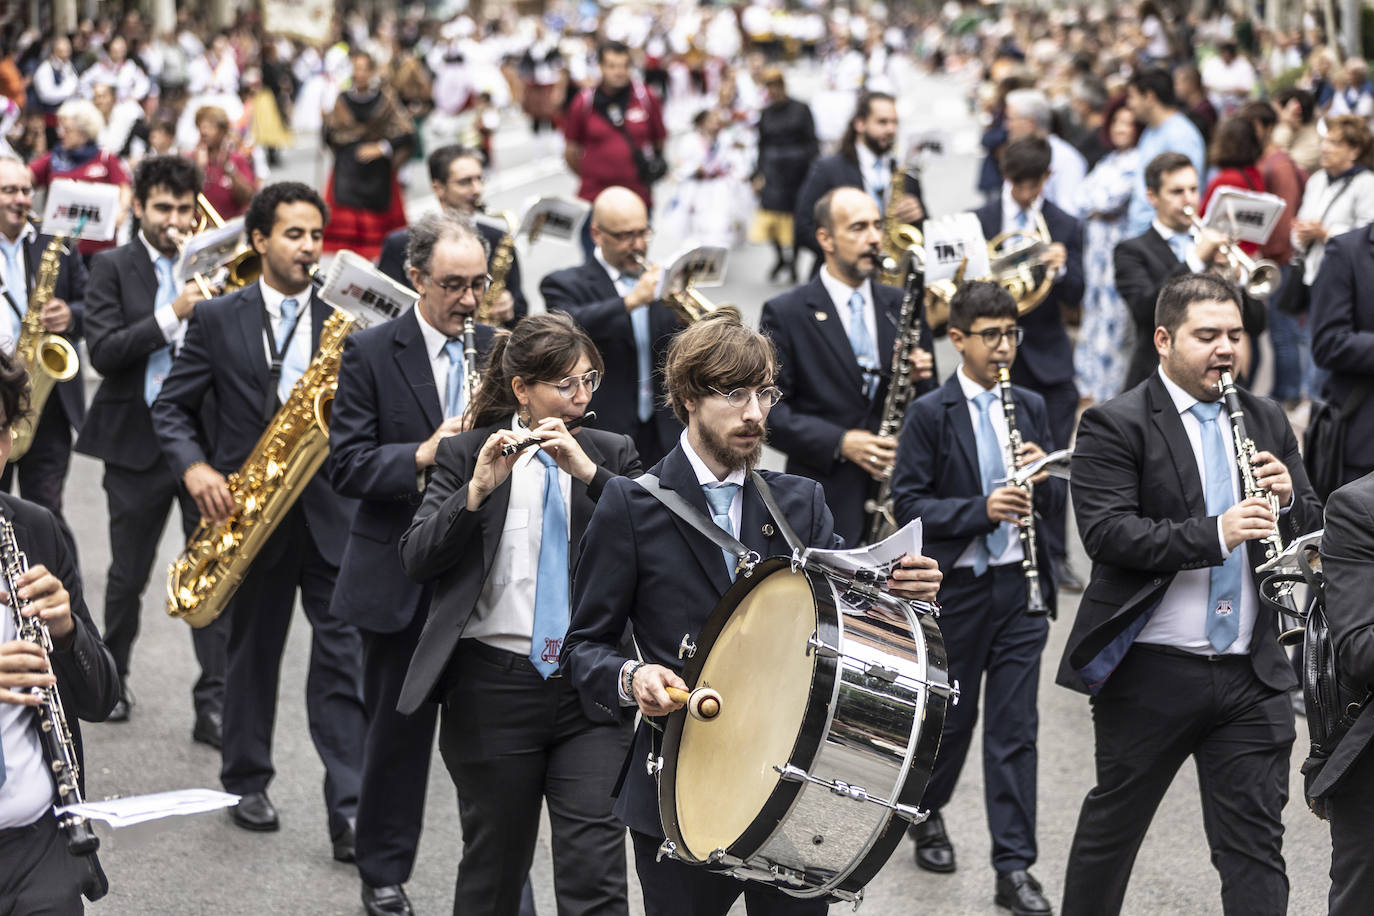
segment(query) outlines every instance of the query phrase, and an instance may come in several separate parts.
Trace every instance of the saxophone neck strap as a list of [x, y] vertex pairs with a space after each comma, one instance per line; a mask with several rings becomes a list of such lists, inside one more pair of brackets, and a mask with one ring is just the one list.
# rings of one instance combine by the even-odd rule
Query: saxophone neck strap
[[263, 411], [263, 422], [270, 422], [277, 412], [278, 404], [278, 387], [280, 382], [285, 356], [289, 349], [303, 317], [309, 317], [313, 296], [307, 295], [304, 299], [304, 306], [299, 306], [295, 317], [280, 349], [276, 345], [276, 337], [268, 311], [265, 304], [261, 311], [261, 318], [268, 349], [271, 357], [268, 382]]

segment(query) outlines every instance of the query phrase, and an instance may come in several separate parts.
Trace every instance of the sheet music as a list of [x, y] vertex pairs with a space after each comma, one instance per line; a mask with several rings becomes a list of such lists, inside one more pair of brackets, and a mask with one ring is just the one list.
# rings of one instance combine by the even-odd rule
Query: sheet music
[[210, 812], [235, 805], [239, 802], [241, 796], [204, 788], [193, 788], [150, 794], [117, 798], [101, 801], [88, 801], [78, 804], [53, 809], [59, 815], [70, 812], [92, 820], [103, 821], [113, 828], [119, 828], [168, 817]]
[[879, 573], [882, 580], [886, 581], [903, 555], [921, 556], [923, 540], [923, 521], [918, 518], [913, 520], [885, 539], [874, 544], [850, 549], [834, 550], [810, 548], [803, 552], [803, 560], [808, 563], [814, 563], [841, 575], [850, 576], [861, 570], [875, 571]]

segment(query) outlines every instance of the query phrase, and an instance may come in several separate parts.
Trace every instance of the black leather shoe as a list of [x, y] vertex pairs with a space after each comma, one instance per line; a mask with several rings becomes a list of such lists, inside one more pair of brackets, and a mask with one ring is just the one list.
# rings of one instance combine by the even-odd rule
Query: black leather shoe
[[201, 743], [220, 750], [222, 746], [222, 713], [211, 711], [204, 711], [197, 714], [192, 735], [195, 742]]
[[361, 897], [366, 913], [370, 916], [413, 916], [414, 911], [402, 885], [393, 885], [374, 888], [363, 884]]
[[332, 855], [334, 860], [343, 863], [353, 863], [355, 859], [355, 832], [351, 826], [346, 828], [344, 832], [332, 839]]
[[130, 719], [131, 709], [134, 704], [134, 700], [131, 692], [128, 687], [127, 682], [121, 681], [121, 692], [120, 697], [106, 718], [110, 722], [125, 722]]
[[935, 811], [923, 822], [913, 827], [910, 832], [914, 842], [914, 856], [916, 865], [924, 870], [939, 873], [950, 873], [956, 870], [955, 853], [946, 833], [941, 814]]
[[233, 822], [245, 830], [263, 832], [277, 831], [280, 825], [277, 813], [265, 792], [252, 792], [242, 796], [241, 801], [229, 810]]
[[995, 901], [997, 905], [1011, 910], [1014, 916], [1052, 916], [1053, 910], [1050, 904], [1043, 894], [1041, 884], [1025, 870], [997, 874], [996, 893]]

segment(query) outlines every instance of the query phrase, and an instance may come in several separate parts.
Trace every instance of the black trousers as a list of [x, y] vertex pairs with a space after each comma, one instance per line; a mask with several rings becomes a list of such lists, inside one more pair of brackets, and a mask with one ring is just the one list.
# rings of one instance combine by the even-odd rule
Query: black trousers
[[1230, 916], [1280, 916], [1286, 912], [1289, 889], [1282, 852], [1282, 809], [1287, 800], [1290, 754], [1295, 735], [1294, 718], [1287, 692], [1274, 691], [1257, 679], [1248, 656], [1224, 656], [1220, 660], [1164, 654], [1138, 645], [1129, 652], [1092, 704], [1096, 749], [1097, 784], [1083, 802], [1068, 862], [1061, 916], [1103, 916], [1120, 912], [1134, 860], [1156, 810], [1179, 768], [1191, 755], [1198, 770], [1204, 827], [1214, 864], [1221, 877], [1223, 911]]
[[60, 517], [62, 513], [63, 491], [70, 462], [72, 439], [71, 426], [58, 393], [54, 390], [45, 404], [28, 451], [16, 462], [7, 462], [0, 474], [0, 490], [9, 493], [17, 471], [19, 494], [22, 498], [47, 508]]
[[[159, 461], [150, 469], [138, 471], [106, 464], [103, 480], [107, 500], [111, 557], [106, 586], [103, 639], [112, 652], [121, 680], [129, 675], [132, 647], [139, 631], [142, 601], [173, 500], [179, 503], [182, 533], [189, 538], [200, 518], [194, 501], [178, 483], [165, 462]], [[229, 625], [228, 614], [224, 614], [205, 627], [189, 629], [200, 672], [192, 691], [196, 713], [217, 713], [222, 711]], [[165, 606], [164, 588], [155, 589], [159, 607]]]
[[1363, 916], [1369, 912], [1374, 896], [1374, 845], [1370, 825], [1374, 823], [1374, 751], [1367, 747], [1356, 759], [1328, 798], [1332, 847], [1332, 858], [1330, 871], [1329, 916]]
[[78, 861], [69, 854], [54, 817], [49, 812], [29, 826], [0, 830], [0, 916], [79, 916], [84, 910], [79, 884], [81, 871]]
[[527, 659], [469, 639], [462, 641], [451, 662], [441, 720], [439, 746], [458, 793], [464, 849], [456, 880], [454, 916], [517, 916], [537, 839], [541, 807], [546, 800], [551, 824], [554, 885], [560, 916], [628, 914], [623, 827], [611, 812], [613, 787], [630, 744], [630, 724], [601, 724], [587, 720], [573, 686], [561, 675], [544, 680]]
[[942, 611], [939, 623], [949, 661], [949, 677], [961, 685], [960, 703], [949, 706], [932, 777], [921, 804], [936, 813], [948, 803], [962, 770], [978, 719], [981, 692], [983, 709], [983, 762], [986, 810], [992, 841], [992, 865], [999, 873], [1028, 868], [1037, 861], [1036, 826], [1038, 695], [1040, 660], [1049, 632], [1048, 618], [1027, 616], [1024, 579], [1018, 563], [990, 568], [982, 577], [975, 577], [969, 568], [948, 570], [940, 592]]
[[[1059, 449], [1068, 448], [1074, 431], [1079, 396], [1076, 385], [1072, 379], [1052, 385], [1040, 385], [1023, 372], [1017, 372], [1023, 366], [1019, 362], [1012, 365], [1011, 376], [1014, 383], [1030, 389], [1041, 395], [1045, 402], [1052, 443], [1038, 443], [1047, 453]], [[1041, 530], [1051, 555], [1059, 564], [1065, 560], [1067, 551], [1066, 520], [1068, 501], [1065, 499], [1064, 507], [1058, 512], [1045, 517]]]
[[407, 669], [425, 622], [428, 605], [427, 595], [408, 626], [399, 632], [387, 633], [360, 630], [363, 652], [363, 697], [368, 720], [356, 824], [356, 862], [363, 883], [373, 888], [406, 883], [412, 872], [422, 826], [438, 706], [427, 702], [412, 716], [401, 715], [396, 708]]
[[824, 916], [830, 908], [823, 899], [804, 900], [789, 896], [774, 888], [756, 882], [742, 881], [731, 876], [666, 858], [656, 861], [661, 839], [631, 830], [637, 871], [642, 890], [645, 916], [725, 916], [737, 899], [743, 894], [748, 916]]
[[226, 791], [238, 794], [265, 791], [274, 775], [271, 752], [281, 660], [297, 592], [313, 631], [305, 698], [310, 734], [325, 768], [324, 793], [331, 838], [341, 835], [356, 815], [366, 722], [360, 687], [361, 643], [356, 629], [329, 614], [329, 606], [337, 570], [318, 551], [299, 504], [289, 512], [246, 575], [229, 608], [230, 626], [224, 712], [221, 781]]

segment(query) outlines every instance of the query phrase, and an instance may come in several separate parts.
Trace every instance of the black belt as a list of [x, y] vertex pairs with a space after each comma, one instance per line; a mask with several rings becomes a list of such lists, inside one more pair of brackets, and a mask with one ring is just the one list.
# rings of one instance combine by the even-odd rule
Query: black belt
[[1249, 663], [1250, 658], [1249, 654], [1228, 654], [1198, 653], [1167, 645], [1137, 642], [1133, 644], [1133, 648], [1153, 654], [1210, 662], [1239, 661]]
[[[476, 656], [507, 671], [518, 670], [543, 678], [527, 655], [521, 655], [486, 644], [475, 638], [464, 638], [459, 641], [458, 651]], [[548, 679], [557, 679], [563, 676], [561, 671], [555, 671]]]

